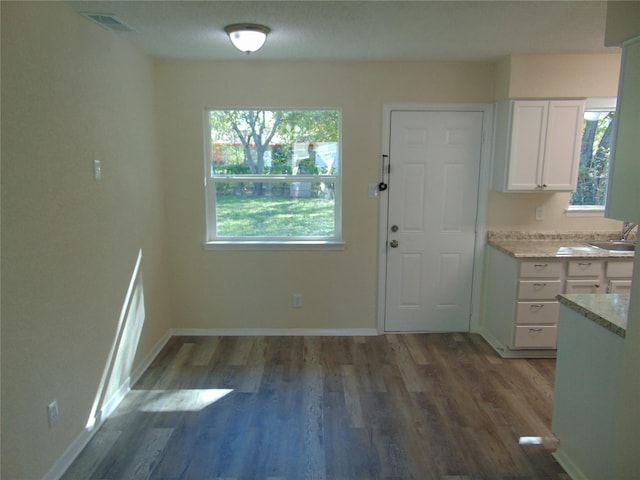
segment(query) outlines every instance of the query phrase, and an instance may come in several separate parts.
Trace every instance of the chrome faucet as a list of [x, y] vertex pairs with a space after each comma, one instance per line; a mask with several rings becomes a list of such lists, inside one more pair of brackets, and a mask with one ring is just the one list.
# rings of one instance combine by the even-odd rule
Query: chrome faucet
[[624, 222], [623, 224], [621, 240], [624, 241], [628, 241], [628, 237], [631, 232], [638, 224], [633, 223], [629, 222]]

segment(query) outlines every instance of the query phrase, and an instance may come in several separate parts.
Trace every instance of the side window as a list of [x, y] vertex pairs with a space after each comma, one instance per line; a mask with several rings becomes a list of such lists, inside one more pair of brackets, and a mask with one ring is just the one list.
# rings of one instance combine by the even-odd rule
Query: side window
[[207, 243], [268, 243], [335, 242], [341, 240], [341, 201], [340, 116], [337, 110], [210, 110], [206, 115], [207, 154], [205, 159], [207, 215]]
[[611, 99], [598, 99], [588, 100], [584, 116], [584, 124], [579, 167], [577, 189], [571, 194], [569, 210], [603, 210], [605, 206], [611, 149], [613, 138], [613, 130], [615, 118], [615, 98]]

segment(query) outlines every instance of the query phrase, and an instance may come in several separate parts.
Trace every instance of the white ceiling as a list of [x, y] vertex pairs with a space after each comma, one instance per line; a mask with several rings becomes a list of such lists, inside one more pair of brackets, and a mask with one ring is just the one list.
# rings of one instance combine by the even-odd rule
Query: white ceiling
[[589, 0], [571, 1], [553, 0], [539, 1], [457, 1], [325, 1], [306, 0], [302, 1], [69, 1], [69, 5], [78, 12], [113, 14], [136, 31], [116, 34], [129, 40], [141, 50], [155, 57], [222, 60], [247, 59], [246, 55], [234, 49], [223, 30], [224, 25], [243, 22], [260, 23], [273, 29], [264, 47], [249, 58], [258, 60], [363, 61], [433, 61], [438, 60], [493, 61], [511, 53], [604, 53], [618, 50], [604, 47], [606, 2]]

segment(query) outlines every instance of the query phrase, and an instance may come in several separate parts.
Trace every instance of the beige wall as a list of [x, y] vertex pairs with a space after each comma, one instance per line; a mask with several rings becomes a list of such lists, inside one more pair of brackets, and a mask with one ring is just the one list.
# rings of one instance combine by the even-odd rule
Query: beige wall
[[[496, 99], [509, 98], [568, 98], [613, 97], [617, 95], [620, 62], [621, 54], [615, 49], [613, 54], [587, 55], [512, 55], [497, 64], [496, 85]], [[502, 193], [493, 191], [489, 193], [487, 219], [487, 230], [510, 230], [558, 232], [556, 231], [591, 231], [595, 230], [616, 231], [621, 228], [621, 222], [599, 217], [573, 217], [565, 215], [565, 210], [568, 205], [570, 193]], [[545, 218], [541, 221], [535, 220], [535, 210], [540, 206], [545, 207]]]
[[[494, 65], [481, 63], [386, 64], [306, 63], [263, 63], [250, 60], [221, 63], [156, 60], [155, 72], [160, 144], [167, 182], [169, 241], [175, 285], [172, 300], [179, 315], [176, 326], [194, 328], [292, 328], [337, 329], [376, 328], [379, 200], [368, 199], [368, 184], [378, 182], [380, 168], [382, 111], [384, 102], [491, 102], [493, 95]], [[345, 251], [257, 251], [204, 251], [203, 134], [203, 110], [208, 107], [332, 107], [342, 111], [343, 205], [343, 235], [347, 244]], [[291, 309], [292, 293], [302, 293], [304, 300], [303, 309]]]
[[612, 54], [584, 55], [512, 55], [510, 69], [509, 98], [560, 98], [613, 97], [617, 96], [621, 52], [616, 48], [612, 48]]
[[[157, 159], [152, 97], [152, 62], [132, 50], [125, 42], [77, 15], [64, 3], [2, 2], [2, 475], [6, 479], [38, 479], [44, 475], [86, 425], [114, 337], [139, 249], [144, 253], [142, 263], [146, 317], [135, 365], [139, 364], [170, 327], [166, 282], [163, 199]], [[56, 398], [59, 403], [59, 424], [49, 430], [45, 406]], [[92, 159], [102, 159], [102, 182], [93, 181]]]
[[[382, 129], [382, 109], [385, 102], [459, 102], [488, 103], [511, 89], [529, 95], [558, 95], [579, 80], [564, 68], [565, 81], [554, 78], [559, 59], [575, 64], [576, 59], [510, 58], [498, 64], [476, 63], [262, 63], [251, 59], [225, 63], [152, 60], [137, 53], [116, 36], [84, 20], [62, 3], [2, 2], [2, 478], [40, 478], [85, 427], [111, 347], [138, 252], [143, 251], [145, 322], [134, 365], [139, 365], [169, 328], [255, 328], [372, 329], [376, 327], [379, 200], [368, 199], [368, 184], [378, 182]], [[207, 107], [331, 107], [341, 109], [344, 170], [343, 232], [347, 245], [344, 251], [204, 251], [203, 112]], [[490, 194], [487, 228], [541, 230], [611, 228], [608, 220], [566, 219], [561, 212], [566, 202], [562, 195]], [[612, 67], [606, 82], [579, 89], [582, 95], [611, 95], [612, 78], [618, 74]], [[46, 405], [55, 398], [60, 402], [60, 423], [50, 431], [47, 426]], [[92, 159], [103, 160], [103, 181], [92, 179]], [[532, 213], [541, 201], [547, 206], [547, 220], [536, 222]], [[303, 309], [290, 309], [291, 293], [304, 294]], [[527, 70], [538, 79], [527, 88], [520, 72]], [[611, 67], [614, 57], [600, 60]]]

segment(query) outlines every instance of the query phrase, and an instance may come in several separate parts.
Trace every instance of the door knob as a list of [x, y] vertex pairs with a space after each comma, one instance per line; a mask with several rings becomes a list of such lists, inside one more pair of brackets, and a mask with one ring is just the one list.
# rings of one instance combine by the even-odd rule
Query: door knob
[[397, 248], [399, 244], [399, 242], [398, 241], [394, 239], [395, 240], [391, 240], [390, 245], [390, 247], [395, 248]]
[[394, 225], [390, 227], [392, 232], [397, 232], [399, 229], [398, 225]]

